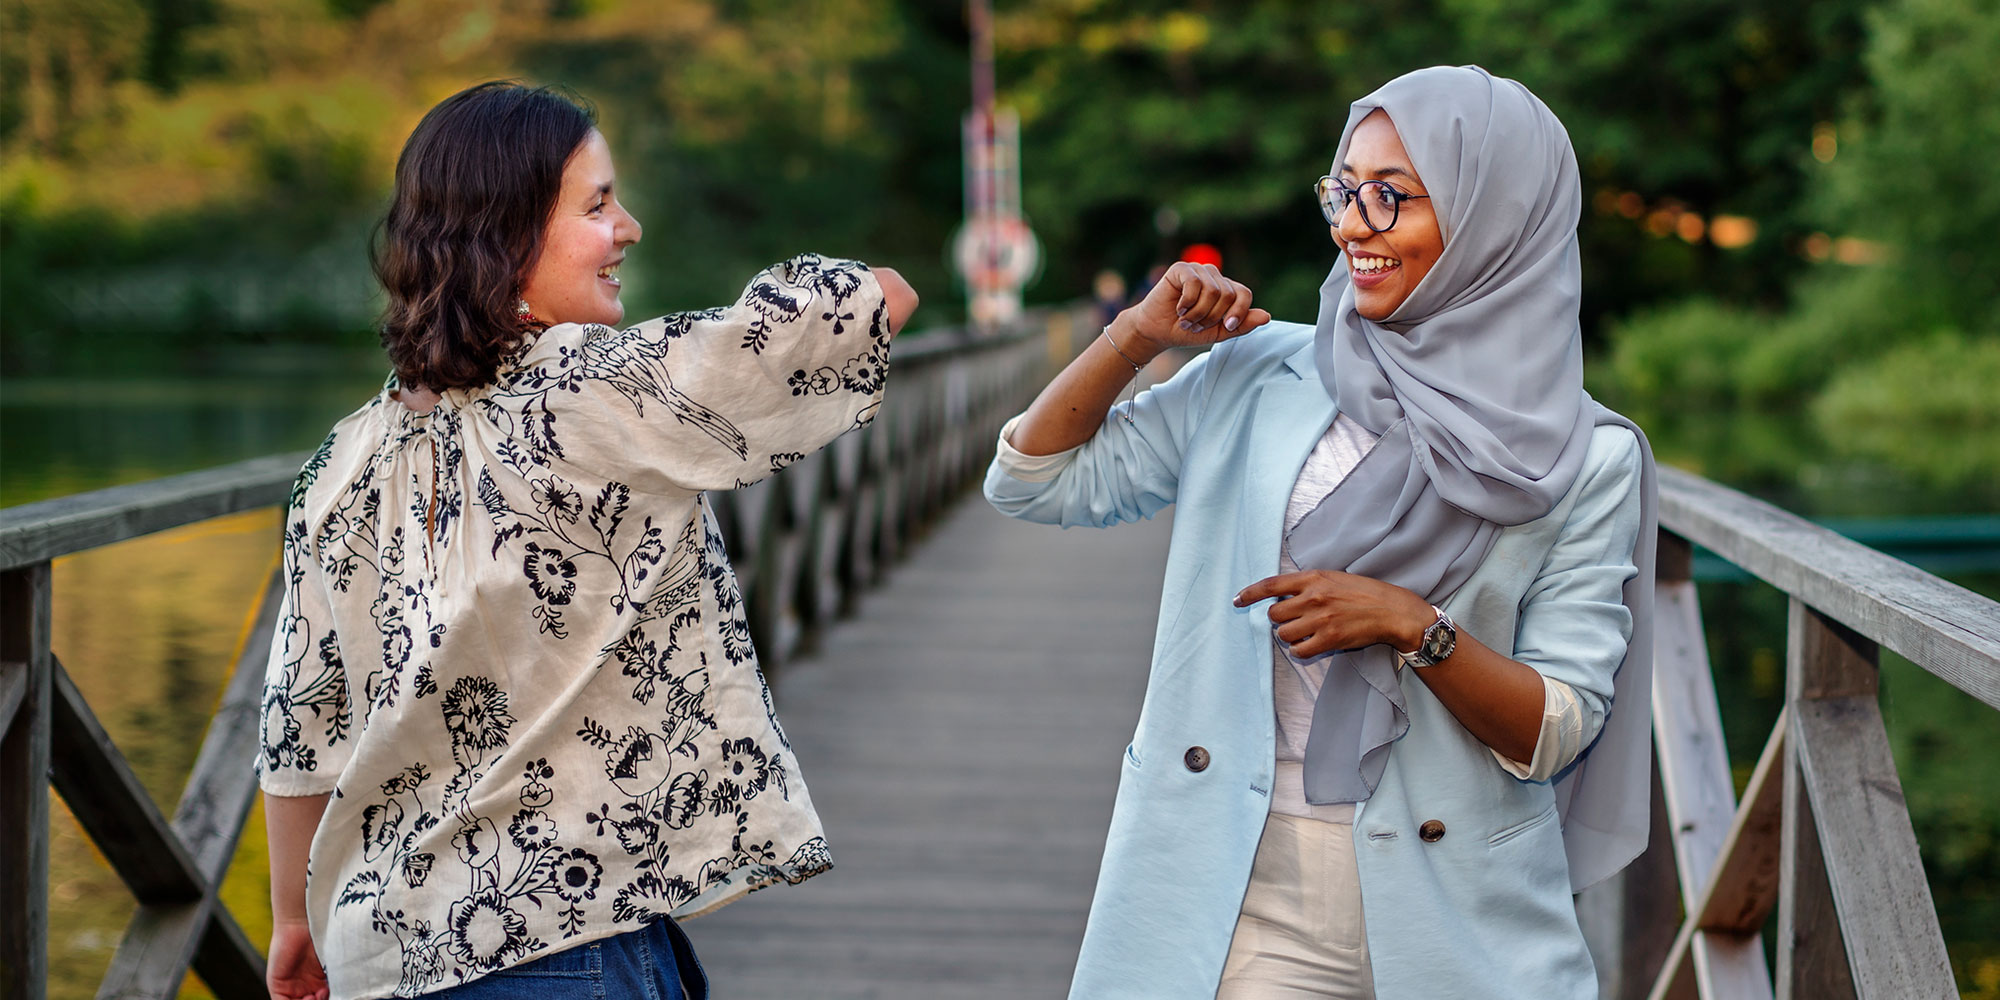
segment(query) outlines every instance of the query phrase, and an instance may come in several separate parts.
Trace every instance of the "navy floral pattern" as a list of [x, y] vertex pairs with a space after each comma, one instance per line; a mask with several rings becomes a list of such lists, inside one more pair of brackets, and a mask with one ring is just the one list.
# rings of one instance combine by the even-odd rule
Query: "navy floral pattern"
[[804, 254], [759, 273], [733, 307], [670, 316], [626, 329], [557, 325], [522, 346], [489, 388], [450, 391], [429, 415], [411, 413], [396, 400], [396, 384], [339, 424], [302, 470], [285, 520], [285, 592], [263, 699], [262, 785], [276, 795], [332, 793], [311, 863], [307, 902], [336, 997], [416, 996], [668, 914], [688, 916], [775, 882], [797, 882], [831, 867], [827, 846], [756, 663], [740, 591], [703, 491], [756, 482], [871, 418], [883, 390], [890, 341], [880, 290], [861, 264]]

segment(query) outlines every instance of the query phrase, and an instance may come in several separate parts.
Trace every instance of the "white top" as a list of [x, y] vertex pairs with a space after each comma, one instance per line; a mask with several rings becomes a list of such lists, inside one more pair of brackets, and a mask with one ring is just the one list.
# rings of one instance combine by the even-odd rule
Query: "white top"
[[386, 390], [339, 424], [304, 468], [288, 508], [283, 548], [287, 582], [267, 674], [259, 771], [266, 792], [291, 796], [333, 792], [309, 853], [307, 915], [335, 1000], [425, 993], [673, 914], [699, 912], [776, 881], [798, 882], [831, 866], [820, 824], [758, 670], [738, 587], [703, 492], [754, 483], [871, 418], [880, 401], [889, 343], [881, 289], [863, 264], [803, 255], [758, 273], [734, 307], [663, 317], [620, 332], [598, 325], [558, 325], [529, 340], [486, 387], [447, 391], [429, 414], [412, 413]]
[[[1273, 812], [1330, 822], [1352, 823], [1353, 804], [1314, 805], [1306, 801], [1303, 785], [1303, 759], [1315, 702], [1325, 677], [1327, 658], [1299, 661], [1273, 634], [1272, 645], [1274, 710], [1276, 715], [1276, 774], [1271, 806]], [[1544, 676], [1545, 700], [1542, 725], [1532, 761], [1523, 764], [1491, 750], [1497, 763], [1519, 779], [1547, 781], [1580, 754], [1602, 725], [1602, 713], [1588, 710], [1569, 685]], [[1374, 445], [1378, 437], [1341, 412], [1305, 459], [1287, 504], [1284, 526], [1288, 533], [1342, 481]], [[1003, 427], [998, 447], [998, 463], [1004, 473], [1028, 483], [1053, 480], [1074, 459], [1076, 448], [1046, 456], [1026, 456], [1009, 444], [1018, 415]], [[1287, 542], [1281, 546], [1280, 573], [1297, 572]]]

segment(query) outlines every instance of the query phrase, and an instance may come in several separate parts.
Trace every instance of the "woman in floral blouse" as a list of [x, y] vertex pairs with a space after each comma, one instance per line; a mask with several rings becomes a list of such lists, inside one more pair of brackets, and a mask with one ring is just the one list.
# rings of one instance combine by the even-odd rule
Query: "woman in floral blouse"
[[820, 825], [756, 664], [736, 583], [703, 491], [751, 484], [871, 419], [881, 397], [890, 340], [917, 300], [895, 272], [806, 253], [756, 274], [734, 306], [668, 316], [621, 330], [618, 269], [642, 229], [618, 202], [609, 150], [589, 111], [553, 91], [493, 82], [453, 95], [423, 118], [402, 152], [376, 269], [389, 295], [383, 338], [396, 371], [381, 393], [338, 424], [301, 472], [284, 521], [285, 590], [264, 691], [260, 772], [269, 822], [274, 912], [268, 983], [275, 998], [703, 996], [707, 983], [674, 921], [775, 882], [798, 882], [831, 866]]

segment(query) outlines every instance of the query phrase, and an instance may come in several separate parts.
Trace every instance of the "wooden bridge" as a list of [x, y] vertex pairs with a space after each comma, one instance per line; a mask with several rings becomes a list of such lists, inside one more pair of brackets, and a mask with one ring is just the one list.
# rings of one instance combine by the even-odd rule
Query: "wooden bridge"
[[[688, 927], [725, 998], [1061, 996], [1079, 941], [1123, 747], [1138, 712], [1166, 535], [1162, 522], [1107, 532], [1064, 532], [1013, 523], [963, 498], [984, 466], [1001, 420], [1021, 408], [1072, 345], [1065, 315], [1042, 328], [975, 342], [944, 335], [898, 348], [893, 389], [876, 424], [755, 488], [716, 496], [765, 664], [836, 851], [833, 875], [756, 895]], [[1878, 649], [1893, 650], [1990, 707], [2000, 708], [2000, 606], [1775, 508], [1687, 474], [1664, 469], [1655, 717], [1659, 792], [1652, 849], [1627, 872], [1578, 900], [1609, 998], [1946, 998], [1957, 994], [1877, 701]], [[279, 457], [0, 511], [0, 997], [41, 998], [47, 985], [49, 787], [53, 786], [140, 903], [97, 996], [173, 997], [190, 968], [221, 998], [262, 996], [261, 942], [250, 941], [216, 893], [256, 792], [251, 768], [275, 577], [171, 820], [153, 803], [50, 648], [51, 560], [127, 538], [280, 502], [303, 455]], [[1726, 757], [1691, 566], [1697, 545], [1789, 595], [1785, 707], [1739, 804]], [[1760, 933], [1776, 912], [1775, 970]]]

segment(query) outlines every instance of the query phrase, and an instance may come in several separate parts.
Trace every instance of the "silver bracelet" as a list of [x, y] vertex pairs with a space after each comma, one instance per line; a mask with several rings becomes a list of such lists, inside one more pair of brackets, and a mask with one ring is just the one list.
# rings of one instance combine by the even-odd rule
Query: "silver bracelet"
[[[1103, 337], [1119, 357], [1133, 368], [1133, 379], [1128, 385], [1132, 394], [1126, 398], [1128, 403], [1135, 402], [1137, 378], [1143, 370], [1144, 366], [1130, 358], [1116, 343], [1109, 333], [1108, 323], [1101, 331]], [[1128, 405], [1126, 409], [1117, 412], [1128, 425], [1135, 424], [1129, 412], [1132, 408]], [[1114, 409], [1116, 409], [1116, 401], [1114, 401]]]

